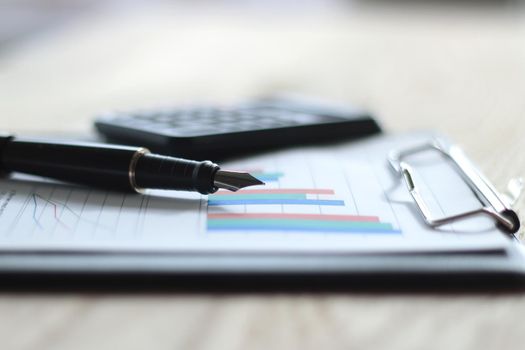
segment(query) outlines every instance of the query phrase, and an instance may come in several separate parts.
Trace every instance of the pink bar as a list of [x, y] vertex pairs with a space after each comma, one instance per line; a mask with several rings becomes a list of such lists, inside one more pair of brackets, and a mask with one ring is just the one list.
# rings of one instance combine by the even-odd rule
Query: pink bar
[[232, 192], [224, 190], [221, 190], [215, 193], [217, 194], [224, 195], [247, 194], [322, 194], [333, 195], [334, 191], [330, 189], [249, 189], [247, 190], [240, 190], [237, 192]]
[[344, 215], [316, 214], [299, 214], [277, 213], [249, 213], [245, 214], [241, 213], [215, 213], [208, 214], [208, 219], [291, 219], [314, 220], [344, 221], [376, 222], [379, 222], [379, 217], [375, 216]]

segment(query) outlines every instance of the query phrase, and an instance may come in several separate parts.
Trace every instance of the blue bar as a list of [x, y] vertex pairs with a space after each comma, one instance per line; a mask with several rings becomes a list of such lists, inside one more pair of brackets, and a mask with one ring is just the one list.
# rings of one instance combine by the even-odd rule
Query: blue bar
[[357, 229], [351, 228], [327, 228], [303, 227], [299, 228], [287, 227], [266, 227], [262, 228], [251, 225], [245, 225], [247, 226], [224, 227], [218, 227], [208, 226], [207, 231], [251, 231], [255, 232], [266, 231], [284, 231], [307, 232], [339, 233], [376, 234], [401, 234], [401, 230], [380, 229], [362, 228]]
[[313, 205], [336, 206], [344, 206], [344, 200], [327, 200], [305, 199], [249, 199], [227, 200], [220, 200], [208, 199], [208, 206], [236, 205], [287, 205], [285, 204], [294, 205]]
[[254, 172], [256, 173], [251, 173], [251, 175], [264, 182], [269, 182], [278, 181], [281, 176], [285, 175], [281, 172], [271, 173], [258, 173]]

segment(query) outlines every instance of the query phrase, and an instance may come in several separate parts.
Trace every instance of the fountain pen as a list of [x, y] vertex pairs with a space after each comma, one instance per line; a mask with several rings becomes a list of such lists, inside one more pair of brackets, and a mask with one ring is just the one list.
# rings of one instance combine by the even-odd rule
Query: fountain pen
[[0, 135], [0, 173], [7, 174], [14, 172], [36, 175], [79, 184], [123, 191], [132, 191], [141, 193], [146, 189], [158, 189], [188, 191], [194, 191], [204, 194], [214, 193], [220, 188], [235, 191], [248, 186], [265, 184], [248, 173], [224, 170], [211, 161], [195, 161], [150, 153], [146, 148], [94, 143], [83, 143], [57, 142], [20, 138], [9, 135]]

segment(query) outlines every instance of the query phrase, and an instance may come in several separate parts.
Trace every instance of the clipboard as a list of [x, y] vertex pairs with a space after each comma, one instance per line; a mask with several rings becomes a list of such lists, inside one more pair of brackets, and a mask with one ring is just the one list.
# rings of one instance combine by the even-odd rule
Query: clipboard
[[[517, 179], [511, 182], [509, 194], [501, 194], [493, 186], [461, 151], [458, 147], [449, 142], [441, 135], [423, 132], [416, 134], [379, 136], [409, 141], [385, 155], [385, 160], [403, 181], [413, 199], [414, 213], [418, 213], [427, 225], [437, 227], [481, 215], [494, 219], [502, 235], [509, 237], [510, 244], [504, 248], [486, 249], [478, 251], [441, 251], [429, 253], [317, 254], [296, 254], [276, 253], [253, 254], [238, 252], [226, 254], [215, 253], [205, 254], [149, 254], [140, 252], [118, 253], [104, 252], [92, 253], [53, 251], [39, 252], [5, 252], [0, 255], [0, 274], [6, 286], [22, 287], [37, 284], [61, 288], [74, 286], [102, 288], [156, 288], [160, 286], [172, 286], [177, 289], [194, 288], [200, 289], [253, 290], [301, 288], [318, 289], [348, 288], [359, 290], [379, 289], [426, 290], [457, 288], [464, 289], [522, 289], [525, 285], [525, 252], [516, 235], [520, 226], [519, 218], [511, 204], [520, 196], [521, 184]], [[441, 217], [431, 211], [419, 189], [414, 168], [410, 163], [409, 156], [427, 151], [437, 152], [452, 163], [480, 202], [480, 208], [451, 216]], [[374, 142], [377, 136], [363, 142]], [[354, 147], [350, 144], [332, 147]]]

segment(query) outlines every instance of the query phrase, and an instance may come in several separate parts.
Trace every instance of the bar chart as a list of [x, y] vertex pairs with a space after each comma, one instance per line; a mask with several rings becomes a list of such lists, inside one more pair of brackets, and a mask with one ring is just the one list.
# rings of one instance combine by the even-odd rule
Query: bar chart
[[[400, 234], [401, 230], [390, 223], [382, 220], [378, 215], [366, 215], [351, 213], [349, 206], [347, 214], [337, 214], [323, 213], [327, 208], [336, 207], [345, 210], [348, 199], [338, 195], [334, 189], [328, 188], [279, 188], [279, 180], [285, 176], [285, 172], [264, 172], [254, 172], [262, 181], [273, 182], [268, 188], [245, 189], [237, 192], [220, 191], [208, 197], [208, 208], [224, 210], [207, 212], [207, 229], [211, 232], [239, 231], [250, 232], [312, 232], [335, 233], [386, 234]], [[258, 208], [258, 212], [253, 212], [248, 209]], [[275, 210], [276, 206], [280, 208], [280, 213]], [[274, 209], [265, 211], [265, 207]], [[311, 213], [312, 209], [318, 213]], [[309, 208], [306, 212], [303, 208]]]

